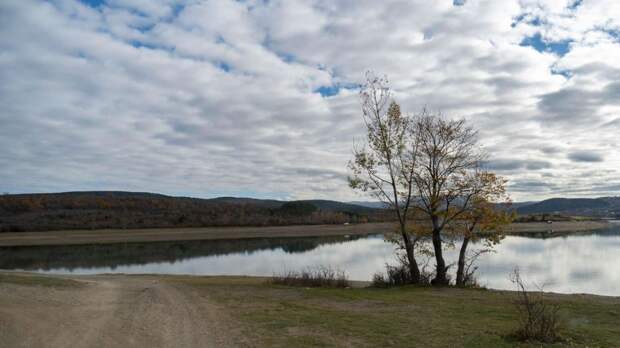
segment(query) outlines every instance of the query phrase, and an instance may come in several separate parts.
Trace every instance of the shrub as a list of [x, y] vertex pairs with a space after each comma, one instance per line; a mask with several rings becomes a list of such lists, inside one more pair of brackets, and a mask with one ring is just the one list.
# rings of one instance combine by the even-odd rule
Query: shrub
[[469, 288], [480, 289], [484, 288], [480, 284], [477, 277], [475, 275], [475, 270], [465, 275], [464, 279], [464, 283], [461, 285], [456, 285], [465, 288]]
[[561, 338], [559, 332], [562, 326], [559, 315], [560, 308], [558, 304], [549, 303], [544, 297], [542, 290], [534, 293], [528, 292], [517, 267], [511, 275], [511, 280], [517, 287], [518, 296], [514, 303], [519, 314], [519, 325], [514, 334], [517, 339], [521, 341], [527, 341], [534, 340], [546, 343], [560, 342]]
[[291, 286], [316, 287], [330, 287], [343, 288], [350, 287], [351, 285], [345, 272], [334, 268], [323, 266], [318, 266], [316, 267], [310, 267], [300, 271], [286, 271], [280, 274], [274, 275], [271, 280], [272, 284]]
[[[411, 284], [411, 274], [407, 263], [401, 260], [397, 265], [386, 264], [386, 273], [378, 272], [373, 275], [372, 284], [373, 287], [384, 288]], [[432, 278], [432, 274], [428, 272], [423, 268], [420, 275], [420, 285], [429, 285]]]

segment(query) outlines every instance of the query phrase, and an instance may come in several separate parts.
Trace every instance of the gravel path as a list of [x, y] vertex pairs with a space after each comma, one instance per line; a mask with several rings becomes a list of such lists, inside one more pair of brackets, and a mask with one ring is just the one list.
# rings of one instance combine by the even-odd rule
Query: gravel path
[[7, 347], [218, 347], [237, 346], [228, 336], [224, 318], [213, 303], [205, 295], [189, 286], [147, 276], [93, 276], [89, 277], [71, 277], [81, 285], [68, 287], [25, 285], [0, 282], [0, 342]]

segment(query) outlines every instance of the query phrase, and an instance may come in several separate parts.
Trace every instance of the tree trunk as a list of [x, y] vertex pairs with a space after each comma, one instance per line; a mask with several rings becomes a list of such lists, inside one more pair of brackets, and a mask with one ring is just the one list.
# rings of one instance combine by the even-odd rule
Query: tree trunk
[[435, 278], [431, 282], [432, 285], [441, 286], [448, 285], [447, 272], [445, 261], [443, 257], [442, 246], [441, 233], [437, 215], [432, 217], [433, 228], [432, 235], [432, 239], [436, 261], [436, 273]]
[[470, 237], [464, 237], [460, 250], [458, 262], [458, 265], [456, 277], [456, 286], [464, 286], [465, 284], [465, 261], [466, 253], [469, 241], [470, 241]]
[[404, 232], [404, 227], [402, 227], [401, 231], [404, 242], [408, 260], [409, 265], [409, 269], [411, 277], [411, 284], [418, 284], [420, 281], [420, 273], [418, 265], [414, 255], [414, 246], [406, 232]]

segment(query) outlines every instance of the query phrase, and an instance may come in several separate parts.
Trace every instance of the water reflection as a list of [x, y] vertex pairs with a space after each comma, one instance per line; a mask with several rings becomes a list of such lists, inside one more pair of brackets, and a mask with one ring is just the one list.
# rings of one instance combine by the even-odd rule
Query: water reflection
[[620, 296], [620, 229], [616, 227], [613, 230], [585, 235], [566, 236], [553, 238], [537, 239], [513, 236], [507, 237], [496, 249], [496, 253], [483, 257], [480, 261], [479, 277], [482, 283], [492, 288], [511, 289], [512, 285], [506, 275], [517, 265], [532, 287], [541, 286], [547, 291], [567, 293], [591, 293], [595, 294]]
[[[376, 271], [383, 270], [385, 263], [394, 261], [394, 247], [379, 235], [351, 237], [268, 238], [235, 240], [141, 243], [104, 245], [0, 248], [0, 269], [24, 270], [54, 273], [92, 274], [101, 273], [141, 273], [219, 275], [258, 275], [269, 276], [287, 269], [294, 270], [316, 265], [329, 265], [345, 270], [352, 280], [369, 280]], [[479, 261], [479, 281], [485, 286], [498, 289], [514, 289], [507, 276], [518, 265], [529, 284], [543, 286], [546, 291], [569, 293], [589, 293], [620, 296], [620, 225], [608, 230], [595, 233], [558, 235], [542, 234], [534, 237], [508, 236], [496, 249], [495, 253], [485, 255]], [[453, 261], [456, 255], [455, 251], [449, 251], [446, 256]]]

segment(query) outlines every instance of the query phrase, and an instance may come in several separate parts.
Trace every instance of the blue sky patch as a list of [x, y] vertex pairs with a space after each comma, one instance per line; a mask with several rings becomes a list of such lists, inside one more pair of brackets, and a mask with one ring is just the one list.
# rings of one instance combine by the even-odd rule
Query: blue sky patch
[[322, 86], [314, 90], [315, 93], [319, 93], [323, 97], [330, 97], [336, 95], [340, 92], [341, 89], [353, 89], [357, 87], [357, 85], [353, 84], [341, 84], [337, 83], [327, 86]]
[[295, 61], [295, 56], [289, 53], [276, 53], [279, 58], [283, 61], [287, 63], [291, 63]]
[[576, 0], [574, 1], [573, 2], [573, 3], [567, 6], [569, 9], [573, 10], [580, 6], [582, 4], [583, 0]]
[[154, 49], [152, 50], [159, 49], [164, 49], [164, 47], [139, 41], [140, 40], [130, 40], [129, 43], [130, 44], [134, 47], [137, 48], [141, 48]]
[[601, 30], [610, 36], [617, 41], [620, 42], [620, 28], [618, 29], [603, 29]]
[[521, 41], [520, 46], [529, 46], [534, 48], [539, 52], [551, 52], [556, 54], [560, 56], [563, 56], [570, 51], [570, 45], [571, 41], [547, 42], [544, 41], [540, 33], [536, 33], [534, 36], [526, 37]]
[[338, 94], [340, 89], [341, 88], [336, 85], [333, 85], [329, 86], [322, 86], [314, 91], [320, 93], [322, 97], [330, 97]]
[[225, 72], [230, 72], [232, 69], [231, 65], [230, 65], [225, 62], [217, 62], [215, 65], [221, 70]]
[[511, 23], [511, 27], [515, 28], [518, 24], [523, 22], [527, 24], [535, 26], [539, 26], [543, 24], [543, 20], [540, 17], [536, 16], [533, 17], [528, 14], [525, 14], [525, 13], [513, 18], [513, 22]]
[[84, 4], [94, 8], [99, 6], [105, 3], [105, 0], [78, 0]]

